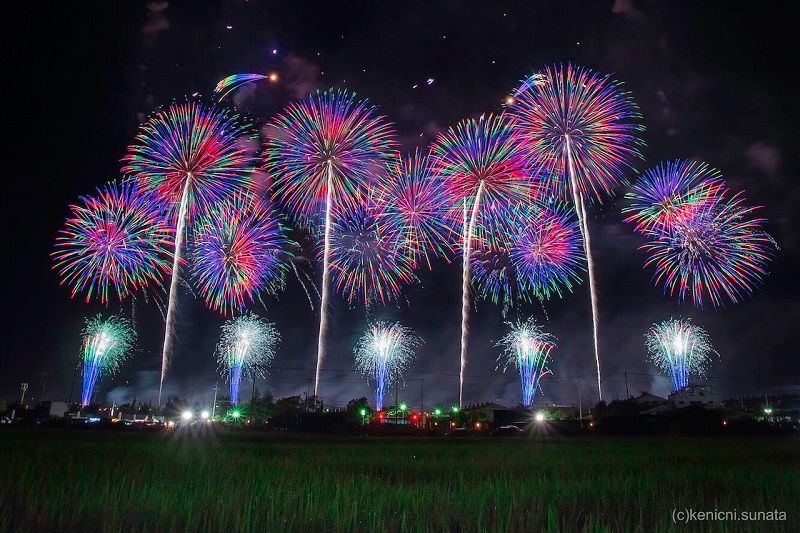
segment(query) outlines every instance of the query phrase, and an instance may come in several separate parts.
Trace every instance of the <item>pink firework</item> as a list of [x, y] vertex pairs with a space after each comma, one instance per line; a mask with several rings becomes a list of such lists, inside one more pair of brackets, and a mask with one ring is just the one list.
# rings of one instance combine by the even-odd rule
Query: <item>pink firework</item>
[[415, 269], [422, 260], [431, 269], [431, 259], [435, 257], [449, 257], [454, 229], [448, 215], [448, 204], [441, 178], [432, 171], [429, 157], [416, 151], [407, 157], [397, 157], [391, 160], [387, 167], [386, 175], [376, 178], [373, 183], [375, 214], [378, 224], [384, 227], [384, 232], [397, 233], [400, 237], [403, 251], [410, 259]]
[[191, 250], [192, 270], [200, 293], [208, 307], [225, 315], [244, 310], [246, 304], [261, 299], [262, 294], [275, 295], [284, 287], [285, 272], [288, 268], [288, 242], [278, 216], [262, 201], [240, 194], [236, 195], [208, 209], [196, 222]]
[[98, 190], [96, 196], [81, 196], [80, 203], [70, 206], [71, 214], [56, 238], [55, 249], [52, 254], [54, 269], [58, 271], [62, 283], [71, 287], [71, 297], [84, 292], [87, 303], [95, 298], [104, 304], [108, 302], [112, 291], [121, 300], [132, 292], [150, 286], [161, 287], [170, 266], [170, 246], [173, 238], [171, 229], [162, 214], [162, 207], [152, 195], [141, 193], [130, 183], [112, 182]]

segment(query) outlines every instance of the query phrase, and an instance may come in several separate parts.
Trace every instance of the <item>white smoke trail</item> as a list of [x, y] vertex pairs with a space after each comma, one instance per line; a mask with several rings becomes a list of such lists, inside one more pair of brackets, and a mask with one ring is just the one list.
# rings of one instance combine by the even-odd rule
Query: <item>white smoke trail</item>
[[463, 395], [464, 373], [466, 362], [469, 319], [470, 301], [470, 290], [471, 286], [470, 273], [470, 257], [473, 237], [478, 210], [484, 186], [483, 180], [481, 180], [476, 194], [468, 226], [466, 223], [466, 215], [464, 221], [464, 225], [465, 230], [463, 238], [462, 294], [461, 348], [460, 363], [459, 400], [459, 406], [463, 406]]

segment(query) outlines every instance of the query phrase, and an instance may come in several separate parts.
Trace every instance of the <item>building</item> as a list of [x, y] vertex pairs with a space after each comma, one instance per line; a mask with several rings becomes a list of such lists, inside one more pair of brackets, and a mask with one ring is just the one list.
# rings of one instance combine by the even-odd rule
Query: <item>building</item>
[[695, 406], [699, 406], [713, 409], [722, 407], [722, 402], [717, 392], [709, 386], [690, 385], [670, 394], [667, 401], [670, 408], [675, 409], [680, 409]]
[[642, 391], [639, 396], [633, 397], [628, 400], [635, 405], [637, 412], [645, 414], [655, 414], [666, 410], [668, 405], [668, 400], [645, 391]]

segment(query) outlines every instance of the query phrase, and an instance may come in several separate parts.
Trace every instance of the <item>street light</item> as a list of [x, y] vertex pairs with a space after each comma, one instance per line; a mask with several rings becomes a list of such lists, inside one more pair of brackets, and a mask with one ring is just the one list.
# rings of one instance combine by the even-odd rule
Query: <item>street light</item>
[[188, 421], [192, 419], [193, 415], [194, 414], [190, 411], [184, 411], [181, 416], [184, 421]]
[[442, 415], [442, 409], [437, 407], [436, 409], [435, 407], [434, 414], [437, 418], [438, 417]]
[[536, 422], [540, 423], [545, 421], [545, 414], [541, 411], [540, 411], [535, 414], [535, 418]]
[[205, 410], [201, 412], [201, 416], [203, 419], [204, 420], [208, 420], [209, 418], [209, 412], [206, 410]]
[[764, 413], [767, 415], [771, 415], [773, 411], [771, 407], [767, 407], [765, 408], [764, 409]]

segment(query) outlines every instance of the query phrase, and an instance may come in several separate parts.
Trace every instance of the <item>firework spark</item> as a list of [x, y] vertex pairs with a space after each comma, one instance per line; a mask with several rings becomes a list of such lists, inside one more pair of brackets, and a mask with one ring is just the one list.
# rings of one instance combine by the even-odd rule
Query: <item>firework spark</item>
[[172, 270], [163, 347], [159, 400], [159, 406], [172, 343], [182, 249], [184, 242], [188, 219], [194, 219], [196, 215], [235, 192], [244, 191], [256, 162], [252, 151], [255, 132], [235, 114], [214, 106], [207, 107], [195, 101], [181, 104], [174, 104], [150, 117], [141, 127], [140, 131], [124, 159], [123, 172], [128, 172], [141, 189], [151, 191], [163, 201], [175, 214], [175, 238]]
[[274, 325], [251, 313], [247, 313], [238, 317], [230, 319], [222, 326], [222, 335], [217, 347], [218, 362], [221, 368], [228, 373], [231, 403], [235, 405], [239, 403], [239, 389], [243, 372], [250, 372], [253, 376], [264, 375], [274, 355], [276, 347], [280, 341], [280, 335]]
[[663, 283], [665, 292], [682, 300], [690, 298], [700, 308], [709, 299], [714, 307], [722, 306], [726, 299], [735, 304], [750, 294], [767, 274], [767, 266], [776, 249], [775, 241], [763, 230], [766, 220], [752, 215], [759, 208], [745, 206], [743, 194], [739, 193], [726, 200], [724, 194], [715, 197], [715, 201], [707, 201], [693, 208], [680, 217], [667, 229], [656, 229], [648, 233], [648, 241], [641, 247], [649, 255], [645, 266], [655, 266], [654, 280], [656, 284]]
[[355, 95], [333, 89], [310, 96], [304, 100], [289, 105], [271, 124], [271, 133], [266, 148], [266, 164], [275, 179], [275, 196], [300, 221], [316, 227], [320, 214], [324, 213], [323, 264], [317, 361], [314, 392], [318, 396], [320, 371], [325, 352], [324, 342], [327, 333], [330, 272], [331, 235], [332, 213], [351, 213], [363, 202], [371, 177], [379, 171], [395, 145], [395, 135], [389, 123], [375, 112], [375, 108], [366, 100], [356, 101]]
[[431, 259], [435, 257], [448, 257], [451, 250], [451, 240], [453, 233], [452, 222], [448, 216], [448, 205], [441, 177], [434, 174], [429, 157], [416, 151], [407, 157], [397, 157], [391, 160], [387, 167], [387, 175], [373, 182], [374, 196], [374, 204], [377, 208], [375, 215], [379, 224], [384, 227], [384, 231], [400, 234], [403, 250], [416, 269], [422, 261], [431, 269]]
[[382, 410], [384, 393], [391, 383], [401, 378], [402, 373], [413, 358], [415, 349], [421, 344], [421, 339], [415, 335], [412, 331], [396, 322], [392, 323], [382, 321], [371, 324], [368, 329], [360, 339], [355, 349], [355, 364], [358, 370], [375, 381], [376, 388], [375, 397], [376, 410]]
[[83, 381], [81, 405], [85, 407], [90, 404], [95, 386], [101, 374], [110, 375], [114, 373], [126, 356], [134, 341], [134, 332], [129, 322], [124, 318], [113, 316], [105, 319], [100, 314], [87, 320], [82, 336], [83, 352]]
[[663, 162], [643, 173], [625, 197], [631, 202], [629, 206], [623, 209], [623, 213], [632, 213], [624, 221], [634, 224], [636, 231], [646, 234], [656, 231], [668, 231], [683, 218], [692, 216], [693, 212], [707, 204], [715, 202], [726, 189], [720, 172], [705, 163], [689, 160], [676, 160]]
[[96, 297], [103, 304], [108, 302], [111, 291], [121, 300], [132, 292], [152, 285], [160, 288], [168, 271], [172, 231], [162, 215], [160, 206], [151, 196], [137, 191], [132, 184], [111, 182], [91, 197], [81, 197], [79, 204], [70, 206], [71, 214], [56, 238], [55, 248], [52, 254], [54, 269], [59, 273], [61, 284], [71, 286], [71, 296], [85, 292], [87, 303]]
[[532, 317], [524, 321], [519, 320], [514, 323], [507, 323], [511, 330], [495, 345], [504, 348], [504, 352], [500, 357], [506, 366], [511, 365], [517, 368], [520, 374], [522, 397], [522, 404], [526, 407], [532, 406], [542, 377], [550, 373], [547, 364], [550, 358], [550, 353], [555, 347], [555, 338], [543, 330]]
[[459, 403], [463, 404], [463, 384], [467, 353], [471, 276], [470, 259], [477, 223], [484, 207], [499, 204], [513, 204], [529, 200], [535, 189], [529, 161], [524, 155], [523, 146], [517, 141], [510, 123], [504, 115], [490, 115], [464, 120], [438, 137], [432, 149], [434, 175], [441, 177], [450, 208], [450, 217], [462, 217], [462, 312], [459, 399]]
[[256, 81], [267, 79], [270, 77], [266, 75], [245, 73], [241, 73], [228, 76], [218, 82], [213, 92], [220, 93], [219, 100], [221, 100], [232, 91], [246, 84]]
[[631, 161], [642, 157], [640, 149], [643, 143], [638, 137], [643, 128], [640, 124], [641, 116], [631, 94], [624, 90], [621, 83], [584, 68], [569, 65], [548, 67], [524, 80], [509, 100], [509, 111], [521, 140], [529, 151], [534, 164], [549, 181], [562, 198], [572, 198], [583, 238], [589, 280], [598, 389], [599, 396], [602, 400], [598, 327], [599, 320], [594, 268], [585, 204], [586, 199], [601, 201], [626, 182], [625, 171], [631, 169]]
[[283, 287], [288, 264], [288, 242], [285, 231], [278, 216], [263, 202], [241, 194], [237, 194], [213, 207], [199, 217], [195, 226], [191, 258], [192, 270], [200, 292], [209, 308], [216, 310], [224, 315], [243, 310], [246, 304], [261, 299], [261, 293], [276, 295]]
[[679, 390], [687, 386], [692, 375], [702, 377], [705, 373], [712, 356], [716, 354], [712, 347], [707, 332], [687, 319], [671, 319], [658, 324], [654, 324], [646, 335], [646, 346], [650, 360], [661, 370], [668, 373], [672, 380], [674, 390]]
[[409, 257], [403, 253], [401, 237], [389, 227], [380, 225], [373, 215], [374, 209], [368, 207], [335, 216], [332, 228], [330, 263], [334, 283], [350, 304], [359, 301], [368, 307], [372, 302], [386, 303], [399, 300], [401, 285], [418, 281], [413, 271], [413, 265]]

